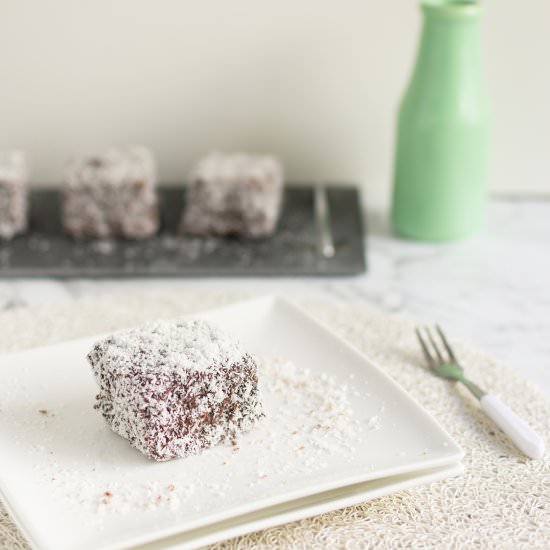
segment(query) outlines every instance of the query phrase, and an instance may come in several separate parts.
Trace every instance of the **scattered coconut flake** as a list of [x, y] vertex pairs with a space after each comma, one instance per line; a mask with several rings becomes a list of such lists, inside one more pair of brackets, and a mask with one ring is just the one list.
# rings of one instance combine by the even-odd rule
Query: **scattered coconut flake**
[[[90, 460], [75, 466], [66, 460], [43, 434], [39, 444], [28, 451], [38, 456], [36, 473], [57, 497], [67, 499], [83, 514], [97, 513], [98, 529], [107, 516], [131, 513], [174, 513], [197, 517], [242, 501], [244, 491], [249, 499], [268, 497], [286, 486], [296, 487], [311, 475], [319, 474], [336, 464], [352, 461], [357, 455], [358, 444], [364, 440], [365, 432], [380, 429], [383, 409], [369, 419], [355, 417], [352, 405], [356, 390], [355, 385], [335, 375], [315, 373], [284, 358], [260, 358], [259, 363], [259, 383], [266, 415], [254, 430], [225, 446], [216, 446], [191, 459], [202, 463], [205, 467], [186, 469], [185, 459], [178, 461], [182, 468], [160, 468], [145, 481], [143, 473], [149, 462], [129, 467], [106, 464], [90, 451]], [[52, 407], [39, 408], [43, 403], [34, 405], [38, 417], [49, 415]], [[63, 404], [56, 406], [56, 421], [63, 425]], [[43, 431], [43, 420], [35, 421], [37, 428]], [[91, 409], [86, 414], [95, 414]]]

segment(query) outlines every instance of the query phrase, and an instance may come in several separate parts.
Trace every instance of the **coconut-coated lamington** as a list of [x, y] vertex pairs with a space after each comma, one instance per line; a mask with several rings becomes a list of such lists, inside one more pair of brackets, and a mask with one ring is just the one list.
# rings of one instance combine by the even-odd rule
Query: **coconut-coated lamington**
[[28, 201], [27, 180], [28, 172], [25, 158], [22, 152], [18, 151], [5, 151], [0, 153], [0, 240], [8, 240], [12, 238], [17, 234], [23, 232], [27, 227], [27, 215]]
[[239, 343], [216, 327], [202, 320], [160, 320], [135, 329], [119, 332], [97, 343], [87, 357], [100, 389], [95, 407], [99, 410], [113, 431], [123, 437], [149, 458], [160, 461], [192, 455], [219, 443], [233, 441], [238, 434], [250, 430], [263, 415], [258, 386], [258, 367], [256, 359], [244, 350]]
[[181, 226], [181, 232], [200, 235], [238, 235], [250, 237], [268, 236], [274, 232], [280, 214], [283, 188], [283, 170], [279, 161], [271, 156], [212, 153], [200, 161], [192, 171]]
[[155, 233], [158, 229], [159, 219], [155, 163], [152, 153], [144, 147], [131, 146], [124, 148], [112, 148], [104, 153], [71, 160], [67, 164], [65, 172], [65, 185], [62, 197], [62, 209], [63, 223], [67, 233], [77, 238], [86, 237], [104, 238], [119, 237], [134, 239], [144, 238]]

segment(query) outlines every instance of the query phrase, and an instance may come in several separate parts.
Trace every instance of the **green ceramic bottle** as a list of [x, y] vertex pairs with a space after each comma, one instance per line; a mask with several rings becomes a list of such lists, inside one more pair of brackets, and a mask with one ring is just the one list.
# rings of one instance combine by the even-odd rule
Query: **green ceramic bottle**
[[424, 17], [422, 35], [415, 68], [399, 110], [392, 210], [392, 221], [395, 231], [402, 236], [424, 240], [449, 240], [464, 237], [478, 230], [483, 220], [486, 191], [489, 123], [489, 107], [483, 75], [480, 47], [480, 22], [481, 6], [475, 1], [425, 1], [421, 4]]

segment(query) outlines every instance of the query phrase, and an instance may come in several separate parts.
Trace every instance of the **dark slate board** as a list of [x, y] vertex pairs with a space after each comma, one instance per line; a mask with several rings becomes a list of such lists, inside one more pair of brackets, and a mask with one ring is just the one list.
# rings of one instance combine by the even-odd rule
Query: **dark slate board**
[[0, 243], [0, 277], [30, 276], [35, 277], [134, 277], [193, 276], [340, 276], [361, 274], [366, 270], [363, 234], [363, 224], [359, 194], [356, 187], [327, 187], [336, 255], [330, 259], [323, 259], [318, 252], [318, 230], [313, 207], [312, 186], [288, 186], [285, 191], [283, 212], [276, 233], [267, 239], [251, 239], [178, 236], [176, 232], [185, 195], [181, 188], [164, 186], [159, 189], [161, 204], [161, 227], [158, 235], [141, 241], [129, 241], [116, 239], [75, 241], [64, 234], [60, 219], [58, 191], [50, 189], [32, 190], [30, 201], [30, 231], [8, 242]]

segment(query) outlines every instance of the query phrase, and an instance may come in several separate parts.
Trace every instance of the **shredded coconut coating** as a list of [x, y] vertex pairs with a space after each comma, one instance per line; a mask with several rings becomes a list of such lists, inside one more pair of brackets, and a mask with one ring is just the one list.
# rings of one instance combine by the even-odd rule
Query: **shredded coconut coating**
[[175, 320], [150, 323], [142, 327], [117, 333], [96, 344], [87, 356], [100, 389], [96, 406], [114, 431], [125, 438], [145, 455], [159, 461], [196, 454], [209, 447], [233, 439], [240, 433], [250, 430], [264, 414], [258, 390], [258, 368], [256, 359], [241, 348], [240, 344], [212, 325], [200, 320]]
[[283, 170], [279, 161], [271, 156], [211, 153], [197, 164], [191, 175], [186, 204], [180, 231], [191, 234], [236, 235], [255, 237], [269, 236], [274, 231], [280, 214], [283, 186]]
[[0, 153], [0, 239], [7, 240], [12, 238], [17, 234], [23, 232], [27, 227], [27, 211], [28, 205], [27, 182], [28, 172], [26, 160], [22, 152], [18, 151], [6, 151]]
[[113, 148], [100, 155], [95, 155], [70, 160], [66, 167], [62, 206], [63, 220], [66, 231], [76, 237], [114, 237], [141, 238], [149, 236], [157, 231], [159, 223], [158, 202], [156, 191], [156, 169], [152, 153], [143, 146], [131, 146], [126, 148]]

